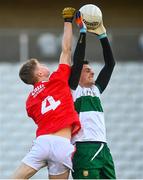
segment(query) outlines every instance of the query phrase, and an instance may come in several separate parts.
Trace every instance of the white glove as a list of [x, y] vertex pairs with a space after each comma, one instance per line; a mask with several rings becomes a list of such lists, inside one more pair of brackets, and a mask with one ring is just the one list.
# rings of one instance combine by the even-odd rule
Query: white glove
[[94, 30], [88, 29], [86, 30], [89, 32], [93, 33], [97, 35], [99, 39], [103, 38], [107, 36], [105, 26], [104, 28], [103, 22], [103, 20], [100, 25], [95, 29]]

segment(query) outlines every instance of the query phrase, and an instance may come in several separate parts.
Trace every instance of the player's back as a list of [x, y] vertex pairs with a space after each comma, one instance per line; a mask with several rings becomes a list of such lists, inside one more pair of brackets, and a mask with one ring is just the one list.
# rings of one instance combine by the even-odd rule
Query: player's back
[[[61, 65], [60, 65], [59, 69], [51, 75], [49, 81], [47, 82], [39, 82], [34, 85], [34, 89], [33, 90], [30, 94], [27, 100], [26, 105], [27, 110], [28, 114], [35, 122], [38, 126], [37, 132], [37, 136], [45, 134], [49, 134], [57, 132], [57, 131], [70, 126], [75, 127], [73, 133], [74, 133], [79, 129], [80, 125], [76, 111], [74, 110], [74, 106], [71, 93], [68, 85], [68, 81], [67, 74], [68, 76], [69, 67], [64, 65], [66, 67], [60, 69]], [[62, 78], [64, 74], [66, 78]]]

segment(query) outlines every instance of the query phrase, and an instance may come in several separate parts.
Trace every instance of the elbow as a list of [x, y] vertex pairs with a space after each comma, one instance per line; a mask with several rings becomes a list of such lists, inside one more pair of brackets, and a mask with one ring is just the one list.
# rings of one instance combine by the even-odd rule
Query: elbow
[[107, 63], [105, 63], [106, 68], [107, 67], [114, 68], [115, 64], [116, 64], [114, 60], [115, 59], [109, 59], [111, 60]]
[[113, 68], [114, 68], [116, 63], [115, 63], [114, 59], [112, 63]]
[[62, 50], [63, 53], [71, 53], [72, 49], [70, 48], [72, 47], [64, 46]]
[[116, 63], [115, 62], [114, 58], [112, 58], [110, 62], [110, 67], [111, 65], [114, 69]]
[[106, 64], [105, 65], [106, 68], [112, 71], [113, 71], [113, 70], [115, 66], [115, 61], [113, 60], [114, 61], [110, 61], [110, 63]]
[[72, 52], [70, 49], [66, 48], [62, 50], [62, 54], [66, 57], [68, 56], [69, 57], [70, 56], [71, 58]]
[[110, 67], [112, 70], [112, 72], [115, 66], [115, 61], [111, 63], [110, 66]]
[[71, 50], [63, 50], [62, 53], [66, 56], [71, 56], [72, 54]]

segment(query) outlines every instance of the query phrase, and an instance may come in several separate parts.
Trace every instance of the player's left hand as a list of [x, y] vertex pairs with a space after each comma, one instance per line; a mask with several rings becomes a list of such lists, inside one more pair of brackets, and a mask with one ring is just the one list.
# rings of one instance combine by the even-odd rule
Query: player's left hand
[[105, 26], [104, 28], [103, 22], [103, 20], [101, 23], [96, 29], [92, 30], [88, 29], [87, 31], [93, 33], [95, 33], [98, 37], [99, 39], [103, 38], [107, 36]]
[[75, 8], [69, 7], [67, 7], [63, 9], [62, 14], [63, 17], [65, 22], [72, 22], [72, 21], [74, 17], [75, 12]]

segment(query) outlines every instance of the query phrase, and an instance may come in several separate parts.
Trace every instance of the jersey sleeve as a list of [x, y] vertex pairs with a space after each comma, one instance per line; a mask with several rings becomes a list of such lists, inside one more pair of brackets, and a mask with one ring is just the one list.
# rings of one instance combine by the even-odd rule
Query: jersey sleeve
[[57, 70], [58, 71], [53, 72], [50, 77], [50, 80], [57, 79], [59, 79], [63, 81], [67, 81], [68, 82], [70, 75], [71, 71], [71, 67], [69, 65], [65, 64], [59, 64], [59, 66]]
[[101, 71], [100, 72], [95, 82], [96, 85], [102, 94], [103, 90], [104, 91], [108, 84], [110, 79], [115, 65], [115, 61], [112, 53], [112, 48], [111, 50], [110, 44], [107, 37], [104, 38], [100, 40], [101, 42], [101, 43], [103, 50], [104, 60], [105, 64]]
[[72, 90], [75, 90], [77, 87], [79, 83], [81, 73], [84, 62], [85, 53], [86, 41], [86, 33], [80, 33], [80, 34], [76, 47], [73, 58], [73, 65], [71, 70], [71, 74], [69, 80], [69, 85]]

